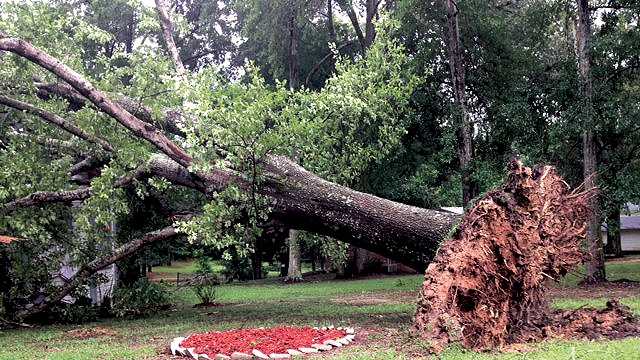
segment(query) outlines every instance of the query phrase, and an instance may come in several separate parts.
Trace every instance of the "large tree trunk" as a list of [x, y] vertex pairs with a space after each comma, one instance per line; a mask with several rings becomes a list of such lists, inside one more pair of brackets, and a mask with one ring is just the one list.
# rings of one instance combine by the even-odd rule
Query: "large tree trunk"
[[162, 36], [170, 56], [174, 64], [176, 71], [179, 76], [184, 76], [186, 72], [173, 37], [173, 33], [174, 31], [172, 22], [170, 18], [163, 0], [155, 0], [156, 10], [160, 21], [159, 21], [162, 31]]
[[298, 16], [297, 9], [295, 2], [289, 4], [290, 8], [290, 12], [288, 22], [288, 37], [289, 41], [288, 46], [288, 57], [289, 79], [289, 83], [290, 89], [294, 90], [299, 88], [299, 82], [300, 71], [299, 56], [298, 52], [300, 37], [300, 32], [298, 24]]
[[609, 209], [607, 217], [607, 241], [610, 255], [611, 253], [615, 257], [622, 257], [621, 235], [620, 230], [621, 224], [621, 220], [620, 218], [621, 214], [620, 205], [616, 203]]
[[302, 280], [301, 262], [301, 258], [300, 247], [298, 236], [299, 230], [290, 229], [289, 231], [288, 246], [289, 250], [288, 255], [288, 262], [287, 275], [285, 280], [288, 282], [297, 282]]
[[422, 272], [433, 257], [439, 245], [449, 232], [454, 224], [458, 220], [458, 216], [443, 212], [415, 207], [391, 201], [345, 187], [325, 180], [309, 172], [286, 157], [271, 157], [266, 168], [268, 176], [260, 192], [272, 199], [272, 216], [288, 227], [318, 233], [342, 240], [351, 244], [382, 255]]
[[457, 132], [458, 148], [458, 155], [460, 167], [462, 174], [462, 182], [463, 204], [464, 208], [478, 193], [478, 187], [471, 175], [471, 164], [473, 157], [474, 150], [473, 139], [473, 127], [467, 106], [464, 63], [458, 23], [458, 17], [459, 11], [456, 0], [444, 0], [444, 4], [447, 12], [446, 31], [445, 39], [447, 44], [448, 57], [454, 102], [454, 113], [458, 126]]
[[[581, 106], [583, 117], [583, 168], [584, 182], [586, 189], [594, 189], [597, 185], [597, 146], [594, 131], [593, 108], [592, 99], [593, 94], [592, 83], [590, 47], [591, 47], [591, 23], [588, 0], [577, 0], [578, 15], [577, 26], [577, 43], [578, 69], [580, 81], [582, 101]], [[600, 205], [597, 196], [590, 199], [591, 216], [588, 220], [586, 242], [590, 257], [586, 265], [586, 282], [591, 283], [605, 281], [604, 255], [601, 231]]]

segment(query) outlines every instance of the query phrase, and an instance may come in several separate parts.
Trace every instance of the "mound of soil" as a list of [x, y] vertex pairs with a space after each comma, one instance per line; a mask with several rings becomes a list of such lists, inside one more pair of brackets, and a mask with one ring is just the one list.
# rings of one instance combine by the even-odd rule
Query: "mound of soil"
[[570, 338], [577, 338], [595, 340], [606, 338], [607, 339], [618, 339], [627, 337], [640, 335], [640, 320], [631, 312], [629, 308], [621, 304], [616, 300], [611, 300], [607, 302], [605, 309], [583, 308], [573, 310], [555, 311], [552, 315], [546, 329], [549, 334], [555, 337]]
[[[610, 327], [626, 324], [631, 327], [638, 326], [630, 313], [614, 303], [606, 310], [583, 309], [573, 313], [549, 311], [545, 282], [559, 279], [580, 264], [585, 258], [581, 245], [585, 237], [588, 202], [595, 192], [572, 192], [553, 167], [545, 166], [533, 170], [514, 160], [509, 167], [509, 175], [503, 187], [487, 194], [465, 215], [460, 226], [449, 240], [442, 245], [434, 261], [427, 267], [415, 318], [415, 327], [426, 340], [430, 341], [435, 352], [452, 342], [459, 342], [465, 347], [477, 350], [502, 347], [506, 345], [555, 335], [573, 337], [600, 335], [606, 337], [616, 331]], [[586, 322], [590, 316], [593, 322]]]

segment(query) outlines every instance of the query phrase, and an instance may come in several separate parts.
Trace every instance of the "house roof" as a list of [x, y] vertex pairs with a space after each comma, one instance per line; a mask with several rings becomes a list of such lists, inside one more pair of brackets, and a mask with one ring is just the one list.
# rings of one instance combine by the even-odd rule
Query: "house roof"
[[9, 244], [14, 241], [19, 239], [13, 237], [5, 236], [0, 235], [0, 244]]
[[640, 216], [621, 216], [621, 230], [640, 230]]
[[[620, 219], [620, 229], [623, 230], [640, 230], [640, 216], [621, 216]], [[607, 231], [607, 224], [603, 222], [602, 227], [602, 231]]]

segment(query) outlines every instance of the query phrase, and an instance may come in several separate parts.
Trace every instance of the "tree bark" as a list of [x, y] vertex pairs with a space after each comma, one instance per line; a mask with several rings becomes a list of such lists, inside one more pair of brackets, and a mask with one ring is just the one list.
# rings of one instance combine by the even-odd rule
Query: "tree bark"
[[289, 250], [288, 259], [288, 263], [287, 276], [285, 281], [292, 282], [297, 282], [302, 280], [301, 262], [301, 258], [299, 242], [298, 236], [299, 230], [291, 229], [289, 230], [288, 245]]
[[446, 34], [445, 39], [447, 44], [447, 48], [454, 103], [454, 115], [457, 121], [458, 127], [456, 134], [458, 143], [458, 155], [462, 178], [463, 207], [466, 207], [473, 198], [478, 195], [478, 187], [471, 175], [471, 164], [474, 155], [473, 132], [473, 127], [467, 105], [464, 62], [461, 43], [460, 42], [459, 22], [458, 17], [459, 11], [456, 0], [444, 0], [444, 4], [447, 12], [446, 29]]
[[333, 14], [333, 0], [327, 0], [327, 25], [329, 36], [330, 41], [334, 43], [335, 44], [337, 44], [337, 38], [335, 30]]
[[366, 39], [363, 33], [358, 20], [357, 15], [350, 0], [339, 0], [338, 3], [340, 7], [347, 15], [352, 25], [361, 48], [362, 54], [364, 55], [368, 47]]
[[179, 76], [184, 76], [186, 72], [173, 37], [174, 30], [173, 29], [173, 25], [169, 17], [163, 0], [155, 0], [156, 8], [159, 17], [160, 23], [162, 29], [163, 39], [172, 60], [174, 64], [176, 71]]
[[325, 180], [299, 166], [286, 157], [269, 157], [266, 164], [267, 178], [259, 191], [272, 200], [272, 216], [288, 227], [312, 232], [333, 237], [373, 252], [383, 255], [420, 271], [424, 270], [434, 255], [440, 243], [460, 217], [449, 213], [415, 207], [395, 202], [357, 191]]
[[[175, 184], [192, 188], [205, 193], [206, 187], [197, 180], [185, 169], [180, 166], [176, 163], [160, 155], [156, 155], [151, 157], [148, 162], [116, 180], [113, 187], [125, 187], [137, 180], [139, 181], [152, 176], [157, 176], [165, 179]], [[40, 191], [4, 204], [0, 204], [0, 215], [6, 214], [20, 208], [32, 207], [55, 203], [69, 203], [84, 200], [93, 195], [93, 189], [90, 187], [80, 187], [73, 190], [68, 190], [53, 192]]]
[[288, 46], [288, 57], [289, 79], [289, 86], [291, 90], [295, 90], [299, 88], [300, 84], [300, 79], [299, 81], [300, 73], [299, 53], [300, 31], [298, 24], [298, 14], [295, 2], [289, 4], [290, 12], [288, 22], [288, 37], [289, 41]]
[[367, 0], [366, 4], [365, 39], [365, 43], [367, 48], [371, 46], [375, 39], [376, 34], [374, 21], [378, 14], [378, 7], [381, 0]]
[[106, 94], [96, 88], [78, 73], [48, 54], [38, 49], [28, 42], [21, 39], [7, 37], [0, 32], [0, 50], [12, 52], [23, 57], [56, 75], [65, 81], [75, 90], [90, 101], [100, 110], [114, 119], [138, 137], [148, 141], [168, 156], [183, 166], [187, 167], [193, 159], [185, 151], [170, 140], [156, 128], [134, 116], [115, 101], [111, 100]]
[[609, 253], [616, 257], [622, 257], [621, 235], [620, 231], [621, 223], [620, 215], [621, 216], [620, 204], [615, 203], [610, 209], [608, 213], [607, 220], [607, 241], [609, 249]]
[[[581, 106], [583, 117], [583, 171], [585, 188], [589, 190], [597, 187], [597, 167], [598, 166], [596, 136], [593, 130], [594, 126], [592, 97], [593, 97], [590, 50], [591, 46], [591, 23], [588, 0], [577, 0], [578, 15], [576, 40], [577, 44], [578, 72], [581, 88], [582, 101]], [[601, 220], [599, 197], [593, 196], [589, 203], [591, 214], [588, 220], [586, 241], [589, 254], [589, 259], [586, 264], [586, 275], [585, 282], [594, 283], [606, 281], [604, 262], [604, 255], [601, 231]]]
[[112, 146], [105, 140], [91, 134], [87, 133], [70, 122], [54, 114], [21, 101], [2, 95], [0, 95], [0, 104], [22, 111], [36, 115], [48, 122], [62, 129], [71, 134], [89, 142], [98, 145], [108, 152], [113, 152], [114, 150]]

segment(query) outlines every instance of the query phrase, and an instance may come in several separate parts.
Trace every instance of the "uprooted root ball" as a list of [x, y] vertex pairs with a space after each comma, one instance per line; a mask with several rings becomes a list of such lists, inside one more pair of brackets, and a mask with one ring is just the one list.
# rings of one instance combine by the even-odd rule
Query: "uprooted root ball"
[[[532, 170], [515, 161], [510, 164], [508, 179], [502, 188], [488, 193], [468, 212], [453, 237], [442, 245], [433, 263], [427, 268], [415, 318], [415, 326], [423, 338], [430, 341], [434, 350], [438, 351], [451, 342], [458, 342], [470, 349], [497, 348], [511, 343], [539, 339], [558, 333], [566, 333], [558, 329], [567, 326], [553, 322], [560, 319], [549, 312], [545, 294], [545, 281], [561, 278], [585, 259], [581, 247], [585, 236], [586, 220], [589, 214], [587, 204], [592, 192], [573, 193], [552, 167], [547, 166]], [[599, 315], [593, 310], [594, 317]]]

